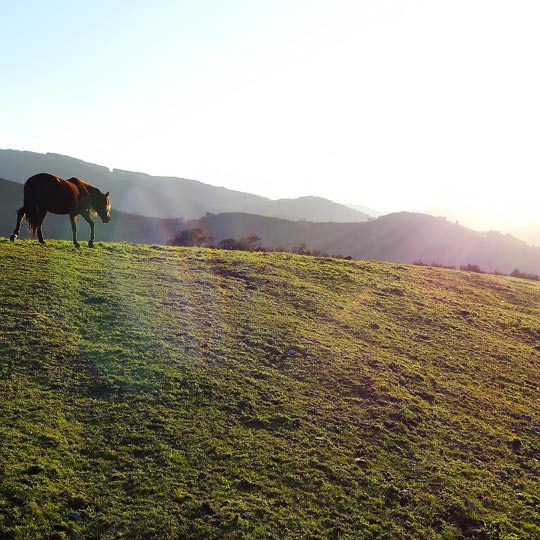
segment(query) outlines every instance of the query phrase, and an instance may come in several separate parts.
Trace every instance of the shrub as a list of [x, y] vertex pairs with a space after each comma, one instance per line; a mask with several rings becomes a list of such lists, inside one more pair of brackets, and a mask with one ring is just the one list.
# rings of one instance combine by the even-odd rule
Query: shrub
[[213, 239], [209, 236], [205, 234], [201, 228], [197, 227], [198, 228], [190, 228], [184, 229], [178, 233], [171, 239], [169, 241], [169, 245], [180, 246], [186, 246], [190, 247], [197, 246], [208, 246]]
[[460, 270], [465, 271], [473, 272], [478, 273], [484, 273], [480, 268], [478, 265], [467, 264], [466, 266], [460, 266]]
[[536, 274], [523, 272], [516, 268], [509, 274], [511, 277], [515, 277], [525, 279], [533, 280], [537, 281], [540, 280], [540, 276]]
[[215, 246], [219, 249], [231, 250], [250, 251], [260, 251], [264, 250], [261, 244], [261, 238], [255, 235], [247, 237], [243, 237], [237, 240], [233, 238], [229, 238], [222, 240]]

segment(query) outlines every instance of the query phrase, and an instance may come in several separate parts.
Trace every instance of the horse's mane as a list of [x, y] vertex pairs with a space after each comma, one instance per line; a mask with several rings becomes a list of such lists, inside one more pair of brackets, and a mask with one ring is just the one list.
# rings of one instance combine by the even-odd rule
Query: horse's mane
[[88, 190], [90, 195], [90, 205], [89, 212], [92, 217], [93, 217], [97, 216], [97, 212], [95, 208], [94, 207], [94, 199], [92, 195], [96, 194], [101, 193], [99, 189], [86, 182], [84, 182], [85, 186]]
[[[90, 209], [89, 207], [90, 215], [93, 217], [97, 216], [97, 212], [94, 206], [95, 196], [102, 195], [102, 192], [96, 187], [82, 179], [78, 178], [72, 178], [68, 180], [70, 181], [81, 184], [88, 192], [90, 196], [89, 198], [90, 202]], [[110, 202], [107, 206], [107, 210], [110, 210]]]

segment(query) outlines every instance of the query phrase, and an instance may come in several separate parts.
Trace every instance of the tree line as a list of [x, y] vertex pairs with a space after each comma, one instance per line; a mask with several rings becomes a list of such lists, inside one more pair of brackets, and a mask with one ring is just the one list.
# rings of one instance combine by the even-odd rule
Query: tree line
[[[272, 248], [262, 245], [262, 239], [258, 235], [244, 236], [238, 239], [232, 238], [226, 238], [216, 243], [214, 238], [207, 234], [199, 227], [187, 228], [180, 231], [169, 240], [168, 244], [173, 246], [196, 247], [205, 247], [217, 249], [257, 252], [285, 252], [308, 256], [338, 258], [352, 260], [352, 256], [346, 256], [339, 254], [329, 254], [321, 250], [313, 249], [308, 249], [305, 243], [289, 248], [280, 247]], [[508, 274], [495, 270], [492, 274], [531, 280], [540, 281], [540, 277], [538, 274], [523, 272], [516, 268]], [[462, 265], [457, 270], [479, 273], [489, 273], [484, 271], [477, 265], [470, 264]], [[428, 265], [422, 261], [416, 261], [412, 264], [420, 266], [429, 266], [456, 270], [456, 266], [445, 265], [434, 262]]]
[[[488, 273], [490, 274], [531, 280], [540, 281], [540, 275], [521, 271], [517, 268], [514, 269], [508, 274], [496, 270], [493, 272], [487, 272], [483, 270], [477, 265], [469, 264], [465, 265], [461, 265], [459, 268], [460, 271], [465, 271], [484, 274]], [[422, 261], [416, 261], [412, 264], [419, 266], [429, 266], [437, 268], [442, 268], [456, 270], [455, 266], [439, 264], [434, 262], [428, 265]]]
[[312, 249], [308, 249], [305, 243], [289, 248], [280, 247], [272, 248], [263, 245], [260, 237], [256, 235], [244, 236], [238, 239], [232, 238], [226, 238], [216, 243], [214, 238], [208, 235], [199, 227], [187, 228], [180, 231], [173, 237], [169, 240], [168, 244], [173, 246], [196, 247], [205, 247], [219, 249], [258, 252], [286, 252], [309, 256], [339, 258], [349, 260], [353, 257], [336, 254], [329, 254], [322, 250]]

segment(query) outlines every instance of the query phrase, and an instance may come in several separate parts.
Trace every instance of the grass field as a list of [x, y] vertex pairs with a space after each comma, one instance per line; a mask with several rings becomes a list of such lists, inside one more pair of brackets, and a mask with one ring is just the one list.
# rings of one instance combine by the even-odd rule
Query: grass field
[[69, 242], [50, 241], [45, 247], [29, 240], [12, 244], [0, 238], [0, 538], [7, 539], [417, 539], [540, 539], [540, 284], [536, 282], [433, 268], [272, 254], [114, 244], [76, 250]]

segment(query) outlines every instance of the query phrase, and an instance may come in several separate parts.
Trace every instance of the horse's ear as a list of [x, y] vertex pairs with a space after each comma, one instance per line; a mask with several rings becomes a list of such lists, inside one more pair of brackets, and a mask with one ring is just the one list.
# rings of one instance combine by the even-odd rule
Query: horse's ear
[[105, 195], [105, 197], [108, 197], [110, 192], [107, 192]]

